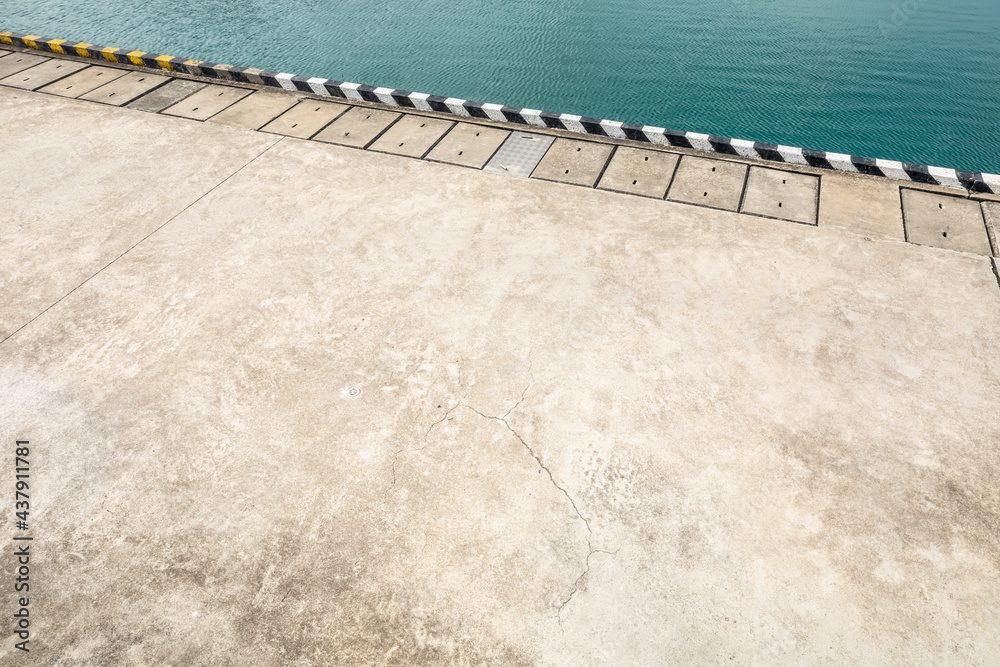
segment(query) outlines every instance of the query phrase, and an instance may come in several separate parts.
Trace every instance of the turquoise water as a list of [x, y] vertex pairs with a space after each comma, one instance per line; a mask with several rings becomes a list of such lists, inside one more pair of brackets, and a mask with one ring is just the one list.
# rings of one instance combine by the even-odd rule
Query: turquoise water
[[496, 0], [173, 0], [156, 4], [119, 0], [6, 0], [0, 8], [0, 27], [19, 32], [429, 93], [810, 148], [1000, 174], [1000, 0]]

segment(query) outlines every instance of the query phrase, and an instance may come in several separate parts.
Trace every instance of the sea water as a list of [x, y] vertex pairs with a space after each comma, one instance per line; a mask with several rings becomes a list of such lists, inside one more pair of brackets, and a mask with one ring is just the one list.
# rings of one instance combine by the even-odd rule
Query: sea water
[[440, 95], [851, 154], [1000, 174], [1000, 0], [464, 0], [171, 0], [156, 3], [119, 0], [6, 0], [0, 7], [0, 28], [44, 36]]

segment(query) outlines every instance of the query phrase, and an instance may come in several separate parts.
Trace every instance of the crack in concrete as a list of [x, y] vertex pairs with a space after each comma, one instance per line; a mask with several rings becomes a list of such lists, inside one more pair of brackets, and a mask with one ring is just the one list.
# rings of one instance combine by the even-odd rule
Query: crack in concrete
[[565, 489], [557, 483], [550, 469], [543, 463], [541, 459], [525, 441], [520, 434], [515, 431], [506, 420], [506, 417], [498, 417], [486, 415], [470, 405], [464, 403], [464, 406], [472, 410], [484, 418], [501, 422], [513, 434], [532, 457], [538, 465], [548, 476], [552, 485], [562, 493], [567, 499], [573, 508], [578, 517], [583, 521], [587, 528], [588, 534], [593, 534], [588, 520], [581, 513], [575, 502]]
[[533, 361], [531, 357], [533, 351], [529, 351], [528, 356], [529, 363], [528, 372], [530, 379], [524, 390], [522, 391], [520, 399], [499, 419], [506, 420], [507, 416], [523, 403], [528, 390], [535, 381], [532, 369], [533, 367]]
[[613, 552], [594, 548], [592, 541], [593, 531], [589, 521], [581, 512], [575, 501], [565, 488], [558, 483], [550, 469], [541, 458], [516, 430], [506, 420], [525, 400], [528, 391], [534, 383], [533, 364], [530, 350], [528, 356], [529, 361], [528, 372], [530, 379], [516, 403], [501, 416], [493, 416], [485, 414], [473, 406], [464, 402], [468, 395], [467, 389], [460, 400], [445, 413], [442, 418], [432, 423], [424, 433], [424, 447], [416, 448], [403, 448], [396, 451], [393, 456], [392, 469], [392, 482], [383, 494], [383, 505], [387, 500], [388, 493], [396, 486], [396, 468], [399, 456], [406, 451], [420, 451], [427, 446], [427, 439], [434, 428], [448, 419], [453, 412], [460, 407], [468, 408], [484, 419], [500, 422], [522, 445], [536, 463], [546, 474], [553, 487], [563, 494], [577, 516], [583, 523], [587, 531], [586, 539], [588, 552], [585, 558], [583, 571], [574, 581], [570, 593], [557, 608], [557, 619], [561, 627], [561, 615], [563, 610], [580, 590], [581, 583], [590, 571], [590, 559], [596, 552], [615, 556], [620, 549]]
[[399, 455], [404, 450], [398, 450], [393, 455], [392, 466], [391, 468], [392, 480], [390, 484], [383, 493], [383, 505], [387, 503], [387, 499], [388, 493], [396, 486], [396, 467]]
[[426, 442], [428, 436], [433, 428], [447, 420], [454, 410], [461, 406], [463, 401], [467, 396], [467, 391], [462, 397], [453, 407], [449, 409], [443, 417], [439, 420], [430, 425], [424, 435], [424, 441]]
[[573, 598], [580, 588], [580, 583], [590, 571], [590, 559], [596, 553], [603, 553], [616, 556], [620, 549], [613, 552], [594, 548], [592, 542], [593, 531], [589, 521], [582, 513], [574, 500], [567, 490], [556, 481], [551, 471], [525, 440], [507, 421], [507, 417], [524, 402], [527, 392], [535, 381], [532, 369], [531, 353], [529, 351], [529, 365], [528, 372], [531, 379], [522, 392], [519, 400], [501, 417], [486, 415], [471, 405], [462, 403], [458, 404], [469, 409], [484, 418], [501, 422], [514, 437], [518, 440], [540, 468], [546, 473], [553, 487], [562, 493], [570, 504], [577, 516], [585, 525], [587, 532], [587, 540], [588, 553], [585, 559], [584, 570], [574, 581], [572, 589], [567, 597], [557, 608], [557, 619], [561, 628], [561, 616], [563, 609]]
[[584, 572], [574, 581], [573, 588], [569, 595], [559, 606], [557, 612], [558, 621], [561, 627], [561, 614], [563, 609], [573, 598], [579, 589], [580, 583], [590, 571], [590, 558], [596, 553], [602, 553], [614, 556], [620, 551], [620, 547], [613, 552], [599, 549], [594, 549], [591, 544], [588, 537], [588, 546], [590, 550], [586, 558]]
[[394, 452], [392, 462], [391, 470], [392, 480], [390, 484], [383, 493], [383, 504], [386, 504], [388, 494], [395, 486], [397, 481], [396, 472], [398, 459], [401, 454], [406, 451], [422, 451], [427, 445], [427, 438], [434, 427], [446, 421], [451, 414], [460, 406], [468, 393], [467, 390], [455, 405], [451, 407], [441, 419], [431, 424], [426, 431], [423, 437], [424, 443], [424, 447], [416, 448], [402, 448]]

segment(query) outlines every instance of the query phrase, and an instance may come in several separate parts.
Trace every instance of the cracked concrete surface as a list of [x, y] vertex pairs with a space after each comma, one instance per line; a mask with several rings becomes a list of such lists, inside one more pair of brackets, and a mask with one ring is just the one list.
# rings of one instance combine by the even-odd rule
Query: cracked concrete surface
[[[3, 144], [2, 211], [0, 321], [12, 335], [0, 344], [0, 438], [32, 440], [33, 468], [32, 652], [24, 664], [189, 665], [457, 664], [554, 665], [771, 664], [996, 664], [1000, 657], [1000, 289], [988, 258], [729, 213], [289, 139], [267, 144], [254, 132], [0, 89], [0, 132], [19, 146], [47, 145], [27, 161]], [[213, 166], [195, 189], [150, 177], [202, 153]], [[142, 189], [120, 169], [141, 164]], [[3, 641], [0, 662], [15, 661], [12, 641]], [[14, 567], [10, 551], [2, 550], [3, 573]], [[151, 136], [170, 150], [148, 151]], [[39, 184], [61, 185], [51, 198]]]
[[[590, 558], [595, 553], [604, 553], [613, 555], [618, 552], [610, 552], [592, 548], [591, 538], [593, 534], [589, 521], [580, 511], [576, 503], [563, 486], [557, 482], [551, 471], [523, 438], [511, 427], [506, 418], [524, 402], [525, 395], [531, 385], [528, 385], [522, 393], [520, 398], [516, 404], [502, 416], [498, 417], [486, 415], [473, 407], [459, 403], [459, 407], [466, 407], [485, 419], [494, 420], [503, 424], [512, 435], [516, 438], [545, 474], [553, 486], [563, 494], [577, 516], [585, 525], [587, 532], [587, 544], [588, 552], [585, 559], [585, 565], [583, 573], [574, 581], [573, 586], [565, 600], [558, 606], [557, 615], [561, 623], [561, 614], [564, 607], [568, 604], [579, 589], [580, 583], [590, 570]], [[527, 372], [531, 373], [530, 365]]]

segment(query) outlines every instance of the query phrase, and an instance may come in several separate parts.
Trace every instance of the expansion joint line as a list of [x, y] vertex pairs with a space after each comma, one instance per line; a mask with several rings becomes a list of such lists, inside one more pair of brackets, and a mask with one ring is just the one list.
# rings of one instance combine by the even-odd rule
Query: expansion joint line
[[283, 136], [265, 148], [231, 174], [168, 219], [97, 271], [15, 330], [0, 341], [0, 346], [14, 336], [100, 274], [141, 244], [207, 196], [226, 183], [284, 139]]

